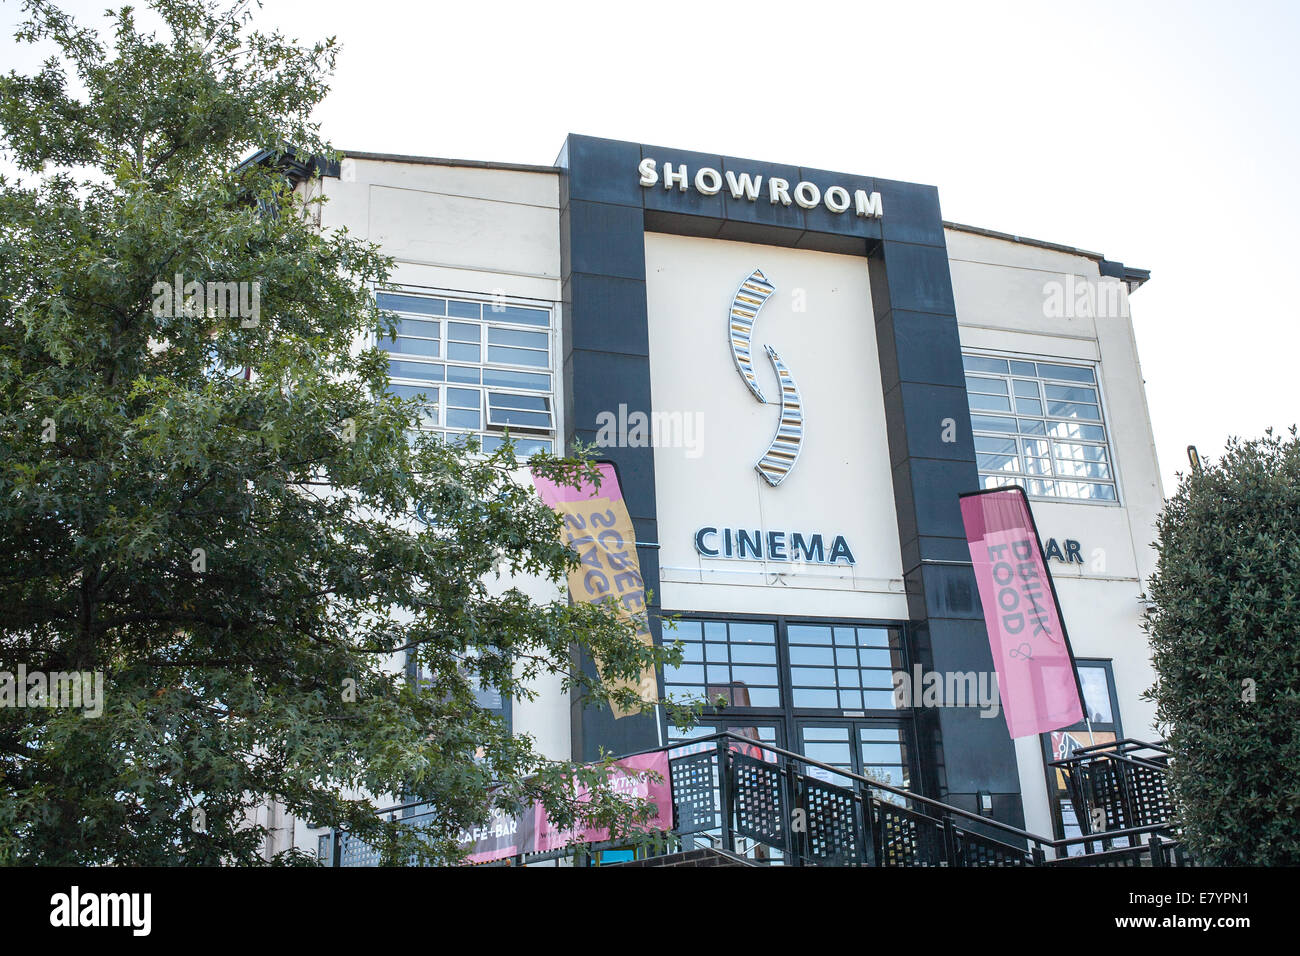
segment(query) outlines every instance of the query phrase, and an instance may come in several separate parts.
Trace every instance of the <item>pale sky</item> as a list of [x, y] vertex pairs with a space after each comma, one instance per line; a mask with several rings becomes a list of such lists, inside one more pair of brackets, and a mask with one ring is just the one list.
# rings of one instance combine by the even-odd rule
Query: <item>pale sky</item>
[[[1283, 3], [853, 3], [569, 2], [440, 4], [377, 0], [265, 0], [259, 21], [307, 41], [335, 34], [344, 46], [331, 94], [318, 115], [335, 147], [345, 149], [537, 164], [552, 164], [568, 131], [937, 185], [946, 219], [1079, 247], [1152, 271], [1152, 280], [1132, 297], [1132, 311], [1166, 492], [1187, 464], [1187, 444], [1214, 458], [1230, 434], [1253, 436], [1300, 420], [1299, 313], [1289, 285], [1297, 280], [1300, 130], [1300, 5]], [[31, 70], [36, 58], [11, 43], [20, 6], [0, 2], [0, 67]], [[106, 0], [68, 0], [64, 8], [96, 22]]]

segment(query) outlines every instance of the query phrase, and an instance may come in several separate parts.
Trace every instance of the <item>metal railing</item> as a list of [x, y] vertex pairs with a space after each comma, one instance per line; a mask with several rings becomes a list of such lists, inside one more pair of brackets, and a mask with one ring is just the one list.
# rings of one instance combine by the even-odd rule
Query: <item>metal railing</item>
[[1161, 744], [1124, 738], [1119, 740], [1080, 748], [1064, 758], [1049, 763], [1064, 776], [1082, 837], [1075, 839], [1091, 852], [1110, 852], [1135, 846], [1137, 842], [1132, 836], [1119, 836], [1130, 829], [1169, 823], [1170, 801], [1167, 779], [1170, 751]]
[[[1186, 865], [1189, 861], [1168, 818], [1062, 840], [1043, 837], [1024, 829], [725, 730], [684, 743], [640, 752], [667, 751], [673, 815], [672, 844], [680, 851], [709, 846], [760, 863], [801, 866], [958, 867], [1013, 866], [1151, 866]], [[335, 866], [379, 865], [377, 853], [337, 830], [321, 844], [322, 859]], [[502, 863], [528, 865], [573, 854], [574, 848], [517, 856]], [[1117, 758], [1141, 766], [1151, 761], [1120, 748]], [[420, 805], [406, 804], [384, 813], [408, 812]], [[1085, 846], [1084, 855], [1069, 856], [1071, 847]], [[583, 853], [599, 853], [601, 846], [578, 848]], [[1087, 853], [1104, 838], [1101, 851]], [[1134, 740], [1121, 743], [1153, 747]], [[415, 822], [420, 814], [402, 818]]]

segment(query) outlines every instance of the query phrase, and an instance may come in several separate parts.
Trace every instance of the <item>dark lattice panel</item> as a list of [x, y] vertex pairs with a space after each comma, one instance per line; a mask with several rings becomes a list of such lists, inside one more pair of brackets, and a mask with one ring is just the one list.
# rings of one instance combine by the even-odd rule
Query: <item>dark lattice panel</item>
[[689, 834], [720, 826], [718, 763], [716, 750], [679, 757], [670, 762], [670, 775], [674, 804], [674, 828], [678, 833]]
[[379, 863], [379, 853], [377, 849], [348, 833], [343, 833], [341, 837], [340, 858], [340, 867], [377, 867]]
[[1170, 799], [1166, 783], [1166, 776], [1163, 770], [1135, 765], [1126, 765], [1126, 770], [1130, 796], [1135, 819], [1131, 825], [1142, 826], [1167, 822], [1171, 815]]
[[934, 819], [886, 802], [877, 803], [880, 855], [879, 865], [895, 867], [936, 866], [944, 862], [942, 823]]
[[1123, 829], [1131, 826], [1125, 807], [1121, 781], [1109, 761], [1098, 761], [1078, 770], [1084, 777], [1086, 798], [1084, 805], [1088, 818], [1085, 823], [1089, 832], [1096, 832], [1091, 815], [1092, 809], [1101, 808], [1105, 811], [1105, 830]]
[[733, 753], [731, 759], [733, 778], [734, 831], [738, 834], [781, 849], [787, 849], [788, 820], [789, 816], [783, 792], [783, 774], [776, 764]]
[[959, 865], [974, 867], [1014, 867], [1031, 865], [1032, 861], [1028, 853], [1013, 846], [972, 833], [963, 831], [958, 833], [957, 853]]
[[802, 777], [799, 781], [799, 806], [804, 812], [805, 831], [802, 836], [801, 854], [806, 862], [816, 865], [854, 866], [866, 864], [866, 838], [856, 795], [853, 791], [828, 784], [812, 778]]

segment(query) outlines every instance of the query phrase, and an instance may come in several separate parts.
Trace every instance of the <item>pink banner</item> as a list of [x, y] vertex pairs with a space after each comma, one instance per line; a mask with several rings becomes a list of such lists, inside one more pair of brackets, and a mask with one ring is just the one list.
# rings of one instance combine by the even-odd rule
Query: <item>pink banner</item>
[[[641, 799], [648, 800], [656, 806], [656, 815], [648, 824], [649, 828], [667, 830], [672, 827], [672, 807], [667, 753], [663, 750], [618, 760], [617, 765], [635, 772], [650, 771], [660, 774], [661, 780], [657, 781], [614, 773], [610, 777], [610, 786], [627, 800]], [[598, 843], [609, 839], [608, 829], [581, 828], [574, 830], [562, 830], [553, 826], [539, 804], [535, 808], [537, 826], [535, 851], [542, 852], [577, 843]], [[580, 789], [578, 801], [584, 801], [587, 796], [585, 789]]]
[[1000, 701], [1012, 739], [1061, 729], [1084, 719], [1073, 656], [1026, 496], [1019, 487], [961, 495], [960, 506], [999, 684]]
[[[554, 826], [544, 812], [540, 803], [536, 803], [515, 818], [494, 810], [487, 827], [463, 832], [460, 842], [473, 844], [467, 859], [469, 863], [482, 863], [529, 853], [559, 849], [571, 844], [599, 843], [609, 839], [608, 829], [586, 828], [562, 830]], [[672, 825], [672, 804], [667, 751], [658, 751], [618, 760], [616, 765], [637, 774], [647, 770], [656, 773], [662, 778], [656, 781], [612, 771], [610, 777], [610, 786], [628, 800], [645, 799], [654, 805], [656, 813], [646, 826], [651, 829], [670, 830]], [[586, 798], [587, 792], [584, 787], [578, 791], [578, 800]]]

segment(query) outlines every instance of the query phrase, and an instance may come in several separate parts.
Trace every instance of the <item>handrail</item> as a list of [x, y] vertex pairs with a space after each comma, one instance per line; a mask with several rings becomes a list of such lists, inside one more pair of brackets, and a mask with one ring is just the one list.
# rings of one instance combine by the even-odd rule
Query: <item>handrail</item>
[[[674, 744], [665, 744], [625, 754], [615, 760], [662, 751], [668, 754], [672, 751], [705, 743], [732, 740], [751, 748], [773, 753], [792, 761], [821, 769], [837, 776], [854, 780], [870, 789], [886, 792], [947, 814], [966, 819], [983, 826], [1011, 834], [1024, 841], [1057, 850], [1078, 844], [1174, 830], [1171, 823], [1152, 824], [1118, 830], [1102, 831], [1071, 838], [1056, 839], [1044, 837], [992, 818], [983, 816], [923, 795], [876, 781], [851, 771], [829, 765], [806, 756], [729, 731], [720, 731]], [[1080, 754], [1128, 743], [1161, 751], [1163, 747], [1128, 738], [1079, 749], [1070, 757], [1048, 763], [1052, 766], [1071, 761]], [[427, 801], [416, 801], [384, 808], [378, 812], [383, 815], [429, 805]], [[1143, 764], [1160, 769], [1164, 768], [1123, 754], [1093, 754]]]
[[1047, 765], [1066, 770], [1072, 769], [1075, 764], [1081, 764], [1086, 761], [1104, 758], [1134, 766], [1153, 770], [1164, 771], [1168, 769], [1165, 765], [1157, 763], [1142, 757], [1133, 756], [1129, 754], [1101, 752], [1088, 754], [1081, 754], [1076, 752], [1070, 756], [1051, 761]]
[[1011, 833], [1020, 838], [1046, 845], [1054, 845], [1054, 841], [991, 818], [982, 816], [913, 792], [874, 781], [864, 776], [839, 768], [831, 766], [805, 756], [728, 731], [722, 731], [715, 734], [694, 738], [679, 744], [656, 747], [626, 756], [632, 756], [662, 750], [668, 751], [701, 743], [726, 738], [741, 742], [749, 746], [778, 754], [792, 760], [818, 767], [836, 775], [853, 779], [873, 788], [894, 794], [971, 820], [975, 822]]

